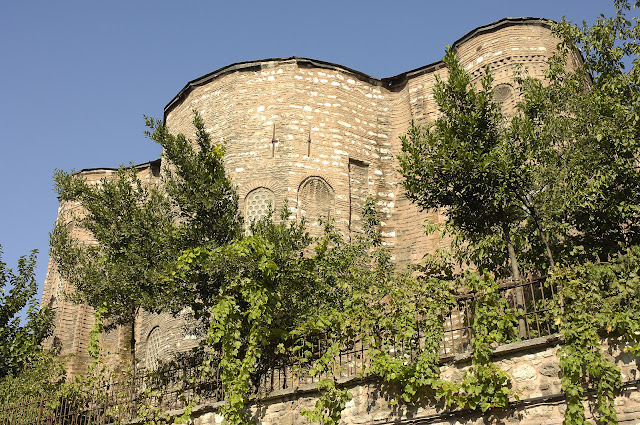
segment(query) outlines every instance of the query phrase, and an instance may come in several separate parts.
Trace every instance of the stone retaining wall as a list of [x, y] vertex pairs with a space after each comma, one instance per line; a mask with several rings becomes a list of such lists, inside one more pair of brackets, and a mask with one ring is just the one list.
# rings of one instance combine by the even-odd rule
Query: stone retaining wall
[[[495, 362], [511, 376], [513, 386], [521, 402], [514, 402], [509, 408], [491, 410], [485, 413], [478, 411], [452, 411], [441, 405], [431, 403], [408, 407], [396, 406], [389, 403], [393, 396], [385, 392], [385, 388], [374, 380], [346, 379], [342, 384], [349, 387], [353, 397], [343, 412], [341, 424], [447, 424], [451, 425], [492, 424], [510, 425], [515, 424], [536, 425], [540, 424], [549, 425], [562, 423], [566, 406], [561, 390], [557, 351], [560, 346], [557, 337], [552, 336], [499, 347], [495, 353]], [[253, 419], [256, 423], [267, 425], [272, 424], [290, 425], [310, 423], [300, 413], [302, 409], [313, 409], [318, 394], [313, 385], [274, 393], [252, 407]], [[622, 370], [623, 378], [629, 385], [615, 401], [620, 425], [640, 425], [640, 375], [637, 359], [627, 354], [612, 350], [609, 354]], [[223, 418], [216, 411], [219, 404], [203, 405], [194, 408], [193, 425], [215, 425], [223, 423]], [[469, 358], [460, 357], [442, 367], [442, 376], [455, 379], [469, 366]], [[587, 417], [594, 422], [590, 409], [594, 406], [588, 398], [585, 403]]]

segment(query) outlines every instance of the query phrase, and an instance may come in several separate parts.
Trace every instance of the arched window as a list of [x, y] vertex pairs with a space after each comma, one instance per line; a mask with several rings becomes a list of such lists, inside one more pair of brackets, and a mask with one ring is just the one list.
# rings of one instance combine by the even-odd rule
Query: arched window
[[259, 187], [250, 192], [245, 199], [245, 220], [248, 226], [249, 224], [264, 217], [268, 214], [270, 208], [273, 209], [275, 200], [274, 193], [266, 187]]
[[308, 226], [316, 227], [319, 226], [320, 221], [325, 222], [331, 218], [333, 212], [334, 200], [334, 192], [330, 185], [322, 178], [314, 176], [306, 179], [301, 183], [298, 192], [298, 203], [301, 217], [305, 217], [306, 222]]
[[156, 370], [159, 365], [159, 359], [161, 339], [160, 330], [158, 326], [157, 326], [152, 329], [147, 338], [146, 347], [146, 358], [145, 356], [146, 366], [147, 370]]
[[514, 97], [514, 93], [513, 88], [509, 83], [503, 83], [496, 86], [493, 90], [494, 100], [499, 103], [505, 112], [509, 112], [509, 110], [513, 105]]

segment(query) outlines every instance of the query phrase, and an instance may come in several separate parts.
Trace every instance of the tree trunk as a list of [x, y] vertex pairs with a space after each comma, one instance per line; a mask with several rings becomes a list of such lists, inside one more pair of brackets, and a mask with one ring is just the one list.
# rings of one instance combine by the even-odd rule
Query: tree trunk
[[547, 257], [549, 261], [549, 268], [552, 269], [555, 267], [555, 262], [547, 239], [541, 226], [534, 206], [527, 206], [527, 209], [529, 209], [530, 215], [534, 222], [539, 233], [544, 246]]
[[[504, 222], [503, 227], [504, 236], [507, 247], [512, 274], [512, 279], [516, 285], [520, 285], [522, 282], [519, 269], [516, 255], [514, 247], [510, 237], [510, 229], [508, 224]], [[517, 286], [514, 291], [515, 293], [515, 302], [518, 312], [523, 313], [525, 305], [524, 292], [522, 286]], [[527, 334], [526, 321], [525, 317], [520, 317], [518, 323], [518, 336], [521, 338], [526, 338]]]
[[127, 364], [132, 368], [131, 372], [135, 372], [136, 354], [135, 323], [135, 315], [129, 323], [118, 327], [118, 353], [119, 363], [117, 369], [126, 370]]
[[130, 347], [130, 352], [131, 366], [135, 376], [136, 358], [136, 348], [135, 327], [135, 317], [134, 317], [131, 323]]

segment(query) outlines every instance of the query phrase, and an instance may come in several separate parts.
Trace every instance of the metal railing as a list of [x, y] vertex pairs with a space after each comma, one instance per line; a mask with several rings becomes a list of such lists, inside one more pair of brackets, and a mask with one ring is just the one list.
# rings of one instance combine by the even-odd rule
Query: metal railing
[[[125, 382], [111, 384], [88, 394], [50, 397], [46, 396], [26, 400], [0, 407], [0, 425], [100, 425], [131, 422], [161, 412], [183, 408], [193, 402], [200, 404], [224, 400], [224, 393], [219, 370], [215, 367], [205, 376], [198, 365], [183, 368], [164, 370], [128, 378]], [[510, 309], [517, 309], [520, 320], [524, 319], [524, 335], [518, 335], [515, 331], [513, 341], [552, 335], [558, 331], [551, 317], [551, 309], [554, 301], [558, 301], [557, 290], [546, 283], [544, 279], [529, 279], [521, 282], [504, 281], [500, 286], [500, 291]], [[256, 395], [266, 396], [276, 391], [295, 388], [316, 383], [328, 375], [328, 371], [322, 374], [309, 374], [309, 362], [305, 363], [299, 355], [274, 359], [255, 374], [252, 389]], [[445, 315], [444, 336], [439, 353], [443, 358], [472, 351], [474, 294], [470, 293], [458, 296], [454, 307]], [[361, 376], [367, 365], [367, 351], [363, 341], [353, 340], [339, 352], [330, 375], [340, 378]], [[408, 348], [392, 337], [388, 349], [392, 355], [413, 358], [424, 345], [419, 322], [415, 340]], [[332, 342], [326, 333], [297, 342], [312, 352], [312, 357], [318, 358], [324, 354]], [[516, 303], [515, 291], [520, 291], [521, 301]]]

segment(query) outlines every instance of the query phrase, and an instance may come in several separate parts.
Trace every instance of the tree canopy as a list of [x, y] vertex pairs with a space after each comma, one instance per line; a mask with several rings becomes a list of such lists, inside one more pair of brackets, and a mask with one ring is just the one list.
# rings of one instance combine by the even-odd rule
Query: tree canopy
[[[222, 161], [224, 146], [212, 144], [197, 113], [194, 117], [196, 139], [193, 143], [183, 135], [173, 136], [157, 121], [147, 118], [148, 136], [163, 146], [163, 165], [165, 172], [162, 185], [150, 184], [141, 180], [135, 167], [122, 167], [113, 176], [101, 179], [97, 185], [87, 182], [81, 174], [56, 171], [55, 177], [56, 189], [63, 203], [78, 203], [82, 208], [70, 212], [66, 220], [57, 222], [51, 237], [51, 253], [63, 278], [70, 282], [75, 290], [71, 296], [103, 312], [108, 327], [131, 323], [140, 309], [152, 312], [167, 311], [176, 312], [188, 306], [198, 313], [207, 312], [200, 307], [210, 296], [210, 287], [204, 282], [180, 286], [169, 276], [182, 250], [202, 245], [217, 246], [228, 242], [238, 235], [242, 227], [242, 222], [237, 210], [237, 196], [234, 188], [225, 173]], [[92, 237], [91, 241], [80, 242], [69, 230], [70, 219], [77, 231], [87, 231]]]
[[443, 115], [427, 127], [412, 127], [403, 139], [403, 151], [399, 158], [408, 194], [422, 209], [441, 208], [449, 217], [445, 226], [430, 228], [455, 234], [450, 251], [428, 256], [423, 272], [439, 271], [447, 280], [459, 275], [471, 290], [473, 281], [466, 276], [470, 267], [504, 277], [509, 265], [515, 278], [520, 267], [530, 274], [548, 276], [547, 282], [561, 290], [553, 315], [566, 344], [559, 351], [563, 390], [567, 395], [566, 424], [586, 424], [583, 402], [585, 387], [597, 383], [595, 404], [602, 423], [617, 423], [614, 398], [622, 388], [620, 370], [601, 350], [602, 337], [614, 344], [627, 344], [627, 352], [638, 355], [638, 284], [637, 273], [640, 213], [640, 117], [638, 108], [640, 100], [640, 23], [639, 18], [627, 19], [626, 13], [640, 3], [617, 0], [615, 17], [599, 17], [593, 26], [578, 26], [564, 20], [552, 27], [561, 42], [550, 61], [545, 80], [530, 78], [523, 69], [513, 78], [519, 89], [520, 100], [514, 116], [505, 117], [492, 97], [491, 69], [487, 66], [481, 83], [473, 82], [461, 67], [452, 49], [444, 56], [449, 72], [447, 81], [438, 81], [433, 94]]
[[[33, 251], [28, 257], [22, 257], [18, 260], [17, 273], [2, 261], [2, 249], [0, 245], [0, 342], [0, 379], [17, 376], [27, 365], [35, 362], [42, 352], [41, 344], [46, 337], [50, 336], [53, 330], [53, 314], [47, 307], [39, 308], [36, 296], [38, 287], [34, 273], [37, 252]], [[22, 311], [27, 322], [23, 324], [20, 316]]]
[[[524, 69], [514, 77], [520, 91], [520, 100], [515, 116], [506, 117], [493, 99], [491, 69], [486, 67], [481, 83], [473, 83], [461, 67], [453, 51], [449, 50], [444, 60], [449, 72], [447, 81], [438, 81], [433, 95], [443, 115], [427, 127], [411, 129], [403, 140], [403, 152], [399, 158], [407, 195], [424, 209], [443, 208], [453, 229], [466, 241], [472, 242], [462, 260], [499, 274], [508, 259], [515, 276], [513, 253], [507, 249], [512, 242], [518, 254], [517, 261], [530, 271], [544, 273], [558, 260], [562, 263], [596, 257], [603, 261], [639, 242], [640, 169], [637, 160], [640, 147], [638, 38], [640, 30], [637, 19], [627, 20], [624, 13], [632, 6], [629, 2], [617, 1], [618, 15], [612, 18], [600, 17], [594, 25], [578, 27], [564, 20], [553, 27], [562, 44], [552, 58], [544, 81], [528, 77]], [[494, 245], [502, 255], [488, 255], [489, 245]]]

